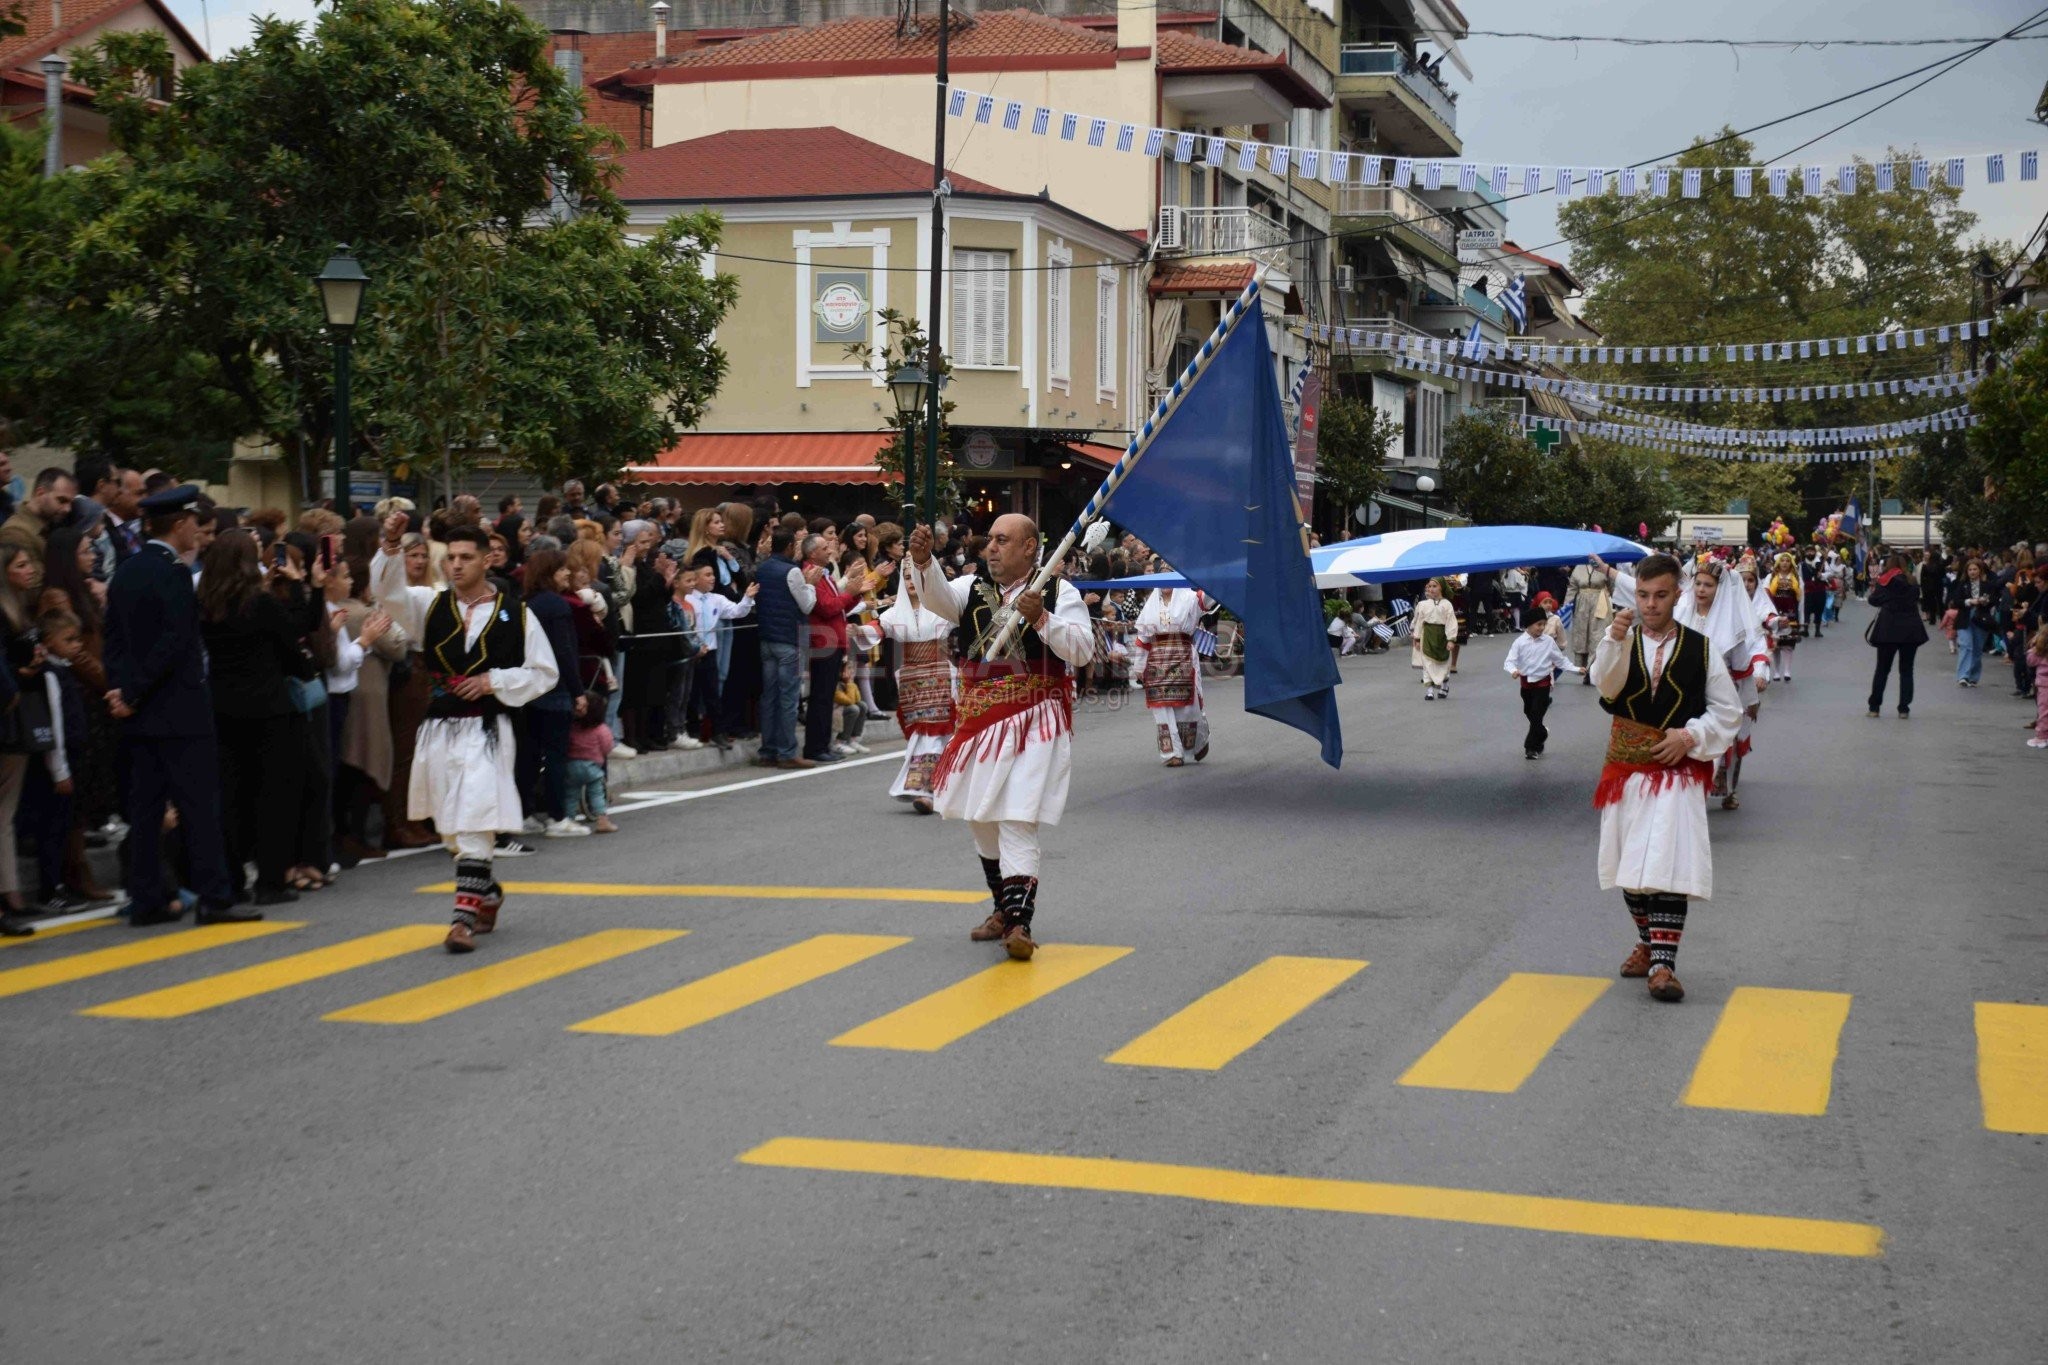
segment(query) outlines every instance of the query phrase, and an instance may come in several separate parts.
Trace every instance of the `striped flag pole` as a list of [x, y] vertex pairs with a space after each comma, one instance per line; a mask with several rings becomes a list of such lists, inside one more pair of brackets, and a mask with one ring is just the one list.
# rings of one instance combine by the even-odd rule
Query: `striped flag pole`
[[[1225, 310], [1218, 324], [1131, 441], [1098, 490], [1093, 494], [1053, 553], [1046, 559], [1029, 585], [1029, 591], [1042, 591], [1092, 522], [1098, 519], [1103, 508], [1222, 345], [1222, 341], [1242, 318], [1255, 310], [1261, 286], [1262, 269]], [[982, 661], [991, 662], [1006, 650], [1021, 619], [1012, 608], [1004, 607], [1004, 620]]]

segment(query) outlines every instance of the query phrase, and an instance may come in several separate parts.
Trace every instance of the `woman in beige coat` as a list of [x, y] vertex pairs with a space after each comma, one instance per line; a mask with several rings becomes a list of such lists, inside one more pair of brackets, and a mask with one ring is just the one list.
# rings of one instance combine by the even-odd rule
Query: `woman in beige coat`
[[[338, 847], [343, 857], [358, 860], [384, 857], [385, 849], [371, 844], [366, 837], [367, 814], [372, 806], [379, 804], [391, 786], [394, 748], [390, 714], [389, 680], [392, 667], [405, 659], [409, 642], [404, 630], [393, 621], [366, 648], [358, 674], [354, 694], [342, 727], [340, 744], [335, 760], [338, 766], [334, 795]], [[383, 614], [359, 594], [367, 588], [368, 566], [349, 566], [353, 581], [364, 586], [338, 604], [343, 616], [341, 629], [349, 638], [360, 640], [371, 617]]]

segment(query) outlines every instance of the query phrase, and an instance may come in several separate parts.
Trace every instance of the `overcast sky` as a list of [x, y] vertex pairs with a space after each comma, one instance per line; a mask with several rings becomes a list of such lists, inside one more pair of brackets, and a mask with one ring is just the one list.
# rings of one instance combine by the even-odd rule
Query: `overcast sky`
[[[1943, 47], [1747, 49], [1566, 44], [1474, 36], [1464, 45], [1474, 79], [1444, 70], [1460, 97], [1459, 114], [1467, 160], [1616, 166], [1676, 151], [1699, 134], [1763, 123], [1968, 49]], [[2021, 185], [2014, 165], [2004, 186], [1984, 186], [1982, 152], [2048, 147], [2048, 130], [2030, 120], [2048, 73], [2048, 40], [2003, 43], [1799, 154], [1829, 162], [1914, 145], [1929, 154], [1972, 153], [1964, 200], [1989, 235], [2022, 241], [2048, 210], [2048, 179]], [[1721, 0], [1711, 5], [1674, 4], [1669, 0], [1537, 0], [1533, 3], [1460, 0], [1472, 28], [1567, 34], [1750, 39], [1977, 37], [2003, 33], [2035, 13], [2037, 0], [1838, 0], [1822, 6], [1791, 6], [1780, 0]], [[1761, 159], [1771, 159], [1910, 87], [1912, 79], [1753, 135]], [[311, 0], [223, 0], [209, 4], [213, 50], [219, 53], [246, 40], [257, 13], [302, 19], [312, 14]], [[1524, 246], [1569, 257], [1570, 243], [1556, 243], [1555, 199], [1547, 194], [1510, 204], [1510, 233]], [[168, 0], [196, 35], [203, 32], [201, 0]]]

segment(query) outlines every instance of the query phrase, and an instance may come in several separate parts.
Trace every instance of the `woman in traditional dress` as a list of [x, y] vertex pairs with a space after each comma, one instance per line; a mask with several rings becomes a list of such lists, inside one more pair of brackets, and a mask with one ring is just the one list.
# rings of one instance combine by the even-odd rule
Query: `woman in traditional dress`
[[1415, 664], [1422, 669], [1426, 700], [1435, 700], [1440, 695], [1448, 698], [1448, 680], [1452, 655], [1451, 644], [1456, 638], [1458, 627], [1455, 609], [1445, 598], [1443, 580], [1432, 578], [1426, 585], [1424, 599], [1415, 606], [1412, 613], [1411, 636]]
[[1165, 766], [1179, 768], [1190, 757], [1199, 762], [1209, 753], [1208, 729], [1201, 690], [1199, 664], [1194, 652], [1194, 636], [1203, 607], [1197, 590], [1163, 588], [1151, 592], [1135, 623], [1135, 637], [1145, 657], [1141, 676], [1147, 705], [1157, 722], [1159, 751]]
[[[1612, 612], [1612, 575], [1604, 566], [1591, 562], [1574, 567], [1568, 581], [1565, 601], [1571, 610], [1571, 620], [1566, 632], [1565, 652], [1580, 666], [1587, 666]], [[1582, 677], [1582, 682], [1591, 686], [1591, 677], [1589, 673]]]
[[1792, 681], [1790, 659], [1805, 629], [1802, 624], [1803, 588], [1800, 572], [1791, 553], [1781, 552], [1776, 557], [1771, 575], [1762, 589], [1771, 603], [1777, 619], [1771, 636], [1770, 680]]
[[955, 672], [951, 657], [953, 624], [922, 605], [915, 576], [907, 575], [892, 603], [878, 620], [883, 633], [897, 644], [896, 703], [895, 719], [907, 742], [903, 761], [889, 792], [894, 798], [909, 801], [917, 814], [932, 814], [931, 781], [933, 770], [956, 726]]

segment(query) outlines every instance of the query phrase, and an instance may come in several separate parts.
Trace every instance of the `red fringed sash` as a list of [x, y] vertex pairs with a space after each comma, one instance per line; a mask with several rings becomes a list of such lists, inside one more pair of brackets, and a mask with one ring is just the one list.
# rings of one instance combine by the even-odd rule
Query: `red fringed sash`
[[1652, 748], [1663, 738], [1664, 730], [1616, 715], [1613, 719], [1607, 760], [1596, 788], [1593, 804], [1597, 810], [1619, 803], [1629, 778], [1639, 775], [1648, 777], [1647, 794], [1654, 795], [1674, 786], [1696, 785], [1703, 789], [1711, 785], [1714, 767], [1711, 762], [1687, 758], [1674, 765], [1659, 764], [1651, 755]]
[[934, 793], [970, 761], [989, 761], [1009, 752], [1021, 754], [1030, 741], [1050, 742], [1059, 735], [1071, 733], [1074, 686], [1070, 677], [1043, 672], [1012, 672], [980, 678], [971, 676], [979, 668], [963, 666], [963, 686], [959, 706], [959, 725], [936, 764], [930, 783]]

